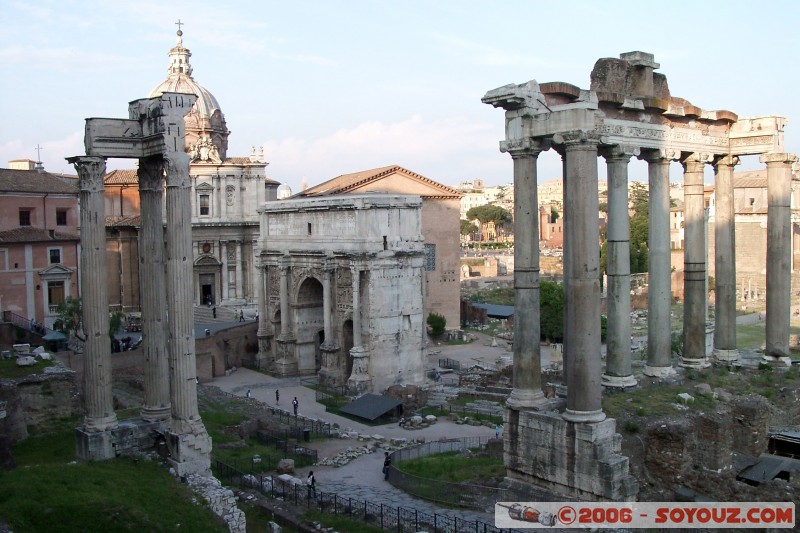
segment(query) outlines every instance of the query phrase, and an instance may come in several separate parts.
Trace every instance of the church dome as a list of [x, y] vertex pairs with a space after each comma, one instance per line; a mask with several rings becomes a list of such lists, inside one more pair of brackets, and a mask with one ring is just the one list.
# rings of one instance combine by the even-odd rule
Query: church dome
[[292, 191], [289, 185], [284, 183], [279, 186], [277, 190], [277, 199], [280, 200], [286, 199], [292, 195]]
[[[192, 75], [192, 67], [189, 60], [191, 52], [183, 46], [182, 39], [183, 31], [177, 30], [177, 43], [169, 52], [170, 63], [168, 67], [168, 77], [151, 91], [148, 97], [156, 97], [165, 92], [188, 93], [196, 95], [197, 99], [192, 110], [185, 118], [186, 132], [186, 147], [190, 154], [210, 153], [208, 149], [201, 151], [198, 147], [203, 146], [209, 149], [212, 145], [216, 149], [211, 152], [220, 156], [214, 161], [207, 161], [216, 163], [226, 158], [229, 132], [220, 105], [212, 93], [195, 81]], [[193, 156], [193, 161], [201, 158]]]

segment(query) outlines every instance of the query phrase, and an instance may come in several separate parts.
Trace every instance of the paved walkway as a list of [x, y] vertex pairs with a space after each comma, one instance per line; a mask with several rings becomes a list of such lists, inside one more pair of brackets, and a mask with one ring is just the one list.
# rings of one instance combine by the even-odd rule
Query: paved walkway
[[[301, 385], [300, 378], [277, 378], [246, 369], [240, 369], [228, 376], [217, 378], [206, 384], [219, 387], [223, 391], [244, 397], [249, 389], [252, 397], [268, 405], [291, 411], [291, 402], [294, 397], [298, 399], [300, 415], [339, 424], [343, 428], [366, 434], [379, 434], [386, 438], [401, 437], [410, 439], [423, 437], [429, 442], [443, 437], [454, 438], [468, 436], [494, 436], [494, 429], [483, 426], [459, 425], [441, 418], [436, 424], [420, 430], [408, 430], [398, 427], [395, 423], [379, 426], [368, 426], [349, 419], [325, 412], [325, 407], [315, 401], [315, 391]], [[325, 492], [335, 492], [341, 497], [418, 510], [425, 513], [453, 516], [467, 520], [477, 520], [494, 525], [494, 514], [474, 511], [445, 509], [427, 501], [414, 498], [385, 481], [382, 472], [383, 455], [381, 451], [363, 455], [342, 467], [317, 466], [298, 469], [296, 475], [303, 480], [308, 470], [314, 469], [318, 490]], [[343, 439], [335, 439], [327, 442], [311, 443], [313, 447], [320, 449], [320, 456], [331, 456], [350, 447], [357, 447], [364, 443]], [[281, 394], [276, 405], [275, 390]]]

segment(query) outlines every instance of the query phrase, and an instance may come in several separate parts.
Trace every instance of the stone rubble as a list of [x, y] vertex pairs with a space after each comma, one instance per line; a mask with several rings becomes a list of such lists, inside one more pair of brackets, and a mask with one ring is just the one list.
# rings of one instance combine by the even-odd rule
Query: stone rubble
[[224, 487], [219, 480], [213, 477], [209, 477], [193, 474], [188, 474], [186, 478], [187, 485], [198, 495], [207, 501], [209, 506], [215, 515], [219, 516], [228, 525], [230, 533], [246, 533], [246, 518], [244, 512], [238, 509], [234, 493], [229, 489]]

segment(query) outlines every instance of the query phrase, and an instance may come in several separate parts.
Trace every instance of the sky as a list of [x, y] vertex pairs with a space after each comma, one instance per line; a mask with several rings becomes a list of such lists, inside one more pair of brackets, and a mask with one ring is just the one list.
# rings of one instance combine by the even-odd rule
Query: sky
[[[193, 78], [218, 98], [230, 132], [228, 156], [248, 156], [252, 146], [264, 146], [268, 177], [298, 190], [303, 179], [311, 186], [345, 173], [396, 164], [448, 186], [479, 178], [492, 185], [512, 182], [512, 158], [499, 152], [498, 144], [504, 137], [504, 112], [480, 102], [486, 91], [511, 83], [563, 81], [587, 89], [595, 60], [637, 50], [652, 53], [673, 94], [707, 110], [727, 109], [741, 116], [780, 115], [789, 119], [785, 132], [786, 152], [800, 153], [800, 108], [798, 68], [800, 1], [717, 0], [656, 2], [634, 1], [373, 0], [143, 1], [0, 0], [0, 167], [13, 159], [37, 159], [37, 145], [46, 171], [75, 173], [64, 158], [83, 154], [83, 121], [89, 117], [127, 118], [127, 102], [144, 97], [167, 76], [168, 51], [176, 43], [177, 20], [182, 21], [183, 45], [192, 51]], [[552, 150], [539, 157], [539, 182], [561, 177], [561, 162]], [[632, 180], [646, 180], [646, 163], [633, 161], [628, 172]], [[109, 160], [108, 168], [133, 168], [133, 160]], [[755, 157], [748, 157], [738, 169], [762, 168]], [[670, 167], [673, 180], [680, 177], [680, 165]]]

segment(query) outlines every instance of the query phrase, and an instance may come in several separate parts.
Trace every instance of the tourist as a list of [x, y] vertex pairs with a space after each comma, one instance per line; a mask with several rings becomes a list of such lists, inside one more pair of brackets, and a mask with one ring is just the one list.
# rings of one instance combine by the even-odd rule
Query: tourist
[[246, 397], [249, 398], [253, 397], [252, 396], [251, 393], [251, 389], [248, 389], [246, 393]]
[[297, 417], [298, 413], [298, 409], [299, 403], [296, 396], [294, 399], [293, 398], [292, 403], [294, 414], [294, 416]]
[[390, 455], [389, 457], [389, 452], [384, 452], [384, 460], [383, 467], [382, 471], [384, 475], [384, 479], [388, 481], [389, 476], [389, 472], [392, 461]]
[[405, 417], [401, 417], [401, 418], [399, 421], [399, 427], [404, 428], [406, 421]]
[[496, 438], [499, 439], [500, 435], [501, 428], [499, 424], [496, 424], [495, 430]]
[[212, 309], [212, 315], [215, 320], [217, 317], [217, 309], [215, 305]]
[[307, 483], [308, 497], [309, 499], [313, 496], [316, 499], [315, 479], [315, 475], [314, 477], [313, 471], [309, 471], [307, 478]]
[[280, 390], [276, 389], [275, 394], [276, 402], [276, 406], [279, 402], [279, 391]]
[[239, 318], [239, 322], [244, 322], [243, 310], [240, 310]]

